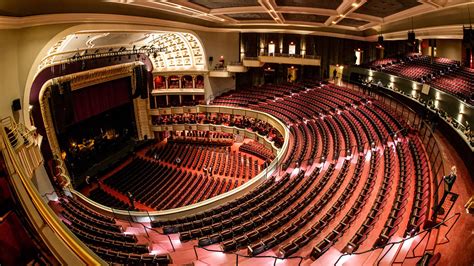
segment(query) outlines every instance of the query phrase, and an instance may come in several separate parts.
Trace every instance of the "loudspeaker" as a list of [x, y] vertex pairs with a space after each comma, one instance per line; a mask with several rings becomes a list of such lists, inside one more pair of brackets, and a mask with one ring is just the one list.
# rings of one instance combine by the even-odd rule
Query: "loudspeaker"
[[210, 56], [208, 60], [209, 62], [213, 62], [213, 56]]
[[463, 43], [468, 44], [474, 39], [474, 34], [472, 28], [464, 27], [463, 30]]
[[409, 33], [408, 31], [408, 42], [412, 43], [415, 42], [415, 37], [416, 39], [415, 34], [415, 32], [414, 31], [410, 31]]
[[384, 39], [385, 38], [381, 35], [379, 36], [378, 37], [378, 41], [376, 42], [380, 45], [383, 45]]
[[14, 101], [13, 99], [12, 105], [12, 109], [13, 111], [17, 111], [21, 110], [21, 103], [20, 99], [15, 99]]
[[469, 67], [470, 65], [470, 60], [472, 51], [471, 48], [467, 47], [465, 49], [464, 64], [465, 66]]

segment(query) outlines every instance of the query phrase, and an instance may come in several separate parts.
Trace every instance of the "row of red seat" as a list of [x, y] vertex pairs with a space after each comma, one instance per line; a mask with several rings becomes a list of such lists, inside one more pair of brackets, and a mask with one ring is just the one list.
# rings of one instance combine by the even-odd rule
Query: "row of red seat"
[[159, 148], [152, 148], [145, 154], [155, 160], [170, 163], [183, 168], [201, 171], [207, 173], [212, 169], [212, 174], [217, 174], [221, 176], [243, 178], [248, 180], [260, 172], [264, 168], [263, 164], [244, 153], [232, 151], [230, 147], [225, 146], [223, 147], [208, 145], [169, 143]]
[[[121, 225], [117, 225], [114, 219], [92, 210], [85, 205], [71, 197], [61, 197], [59, 201], [59, 205], [62, 209], [61, 214], [62, 219], [69, 229], [101, 257], [105, 260], [112, 263], [121, 263], [124, 257], [132, 257], [132, 260], [138, 262], [137, 258], [146, 257], [150, 257], [149, 252], [150, 252], [148, 244], [138, 244], [137, 239], [135, 235], [123, 234]], [[164, 264], [170, 263], [169, 256], [165, 254], [160, 256], [160, 261]], [[115, 256], [110, 256], [110, 254], [115, 254]]]
[[427, 83], [436, 88], [445, 91], [471, 103], [474, 103], [474, 75], [474, 70], [464, 67], [460, 67], [460, 62], [446, 58], [423, 56], [418, 56], [414, 57], [405, 57], [396, 60], [388, 59], [377, 60], [365, 67], [367, 67], [420, 82]]
[[[330, 157], [332, 161], [348, 155], [347, 148], [357, 147], [357, 165], [342, 163], [342, 167], [332, 172], [331, 167], [323, 171], [328, 182], [324, 183], [311, 182], [308, 176], [289, 191], [286, 197], [276, 199], [270, 196], [287, 186], [287, 174], [280, 182], [268, 181], [251, 193], [253, 197], [244, 197], [207, 212], [175, 220], [153, 222], [154, 227], [162, 227], [166, 233], [181, 232], [180, 236], [183, 241], [199, 238], [198, 242], [201, 246], [220, 242], [223, 250], [229, 251], [249, 246], [248, 251], [251, 255], [259, 254], [275, 246], [281, 245], [281, 254], [286, 256], [296, 253], [315, 239], [321, 239], [314, 246], [312, 257], [317, 258], [330, 246], [346, 232], [354, 232], [350, 227], [363, 213], [368, 212], [366, 217], [362, 217], [362, 221], [369, 219], [376, 214], [385, 213], [389, 210], [397, 208], [397, 200], [390, 206], [388, 199], [395, 198], [395, 187], [390, 183], [403, 178], [393, 178], [399, 168], [394, 167], [401, 161], [388, 147], [382, 159], [385, 163], [381, 164], [383, 181], [380, 187], [374, 187], [378, 177], [379, 167], [376, 150], [372, 151], [368, 176], [361, 175], [366, 162], [361, 151], [391, 142], [398, 131], [401, 138], [412, 138], [404, 135], [403, 124], [386, 107], [377, 102], [368, 101], [360, 96], [336, 86], [323, 86], [294, 93], [277, 100], [267, 100], [255, 108], [272, 114], [288, 123], [290, 127], [291, 140], [288, 153], [282, 164], [299, 161], [305, 158]], [[379, 190], [377, 197], [386, 207], [365, 204], [370, 192], [374, 188]], [[292, 206], [286, 211], [275, 209], [275, 217], [265, 212], [267, 204], [274, 206]], [[353, 173], [342, 193], [337, 190], [349, 170]], [[320, 201], [311, 198], [312, 191], [320, 191], [328, 196], [320, 197]], [[400, 231], [393, 228], [387, 215], [387, 220], [375, 222], [383, 224], [395, 232]], [[308, 213], [303, 210], [306, 203], [311, 203], [317, 211]], [[360, 186], [359, 196], [354, 200], [350, 194]], [[260, 196], [270, 200], [258, 201], [260, 206], [250, 199]], [[421, 156], [417, 158], [407, 157], [407, 161], [414, 160], [426, 161], [426, 157]], [[297, 188], [303, 184], [309, 184], [302, 195]], [[328, 227], [334, 228], [326, 237], [320, 235]], [[301, 234], [297, 232], [311, 223], [310, 229]], [[370, 233], [360, 231], [363, 240]], [[362, 185], [358, 184], [360, 178], [365, 178], [366, 183]], [[408, 214], [396, 213], [406, 220]], [[337, 220], [336, 227], [330, 226], [332, 220]], [[416, 191], [412, 190], [403, 195], [413, 195]], [[267, 218], [265, 223], [260, 220], [259, 215]], [[251, 207], [254, 214], [244, 213]], [[422, 177], [429, 183], [429, 175]], [[328, 188], [325, 183], [333, 184]], [[325, 214], [318, 211], [327, 210]], [[353, 204], [346, 207], [350, 201]], [[398, 180], [397, 187], [401, 186]]]
[[[183, 169], [168, 166], [164, 166], [159, 163], [137, 157], [133, 161], [104, 181], [106, 185], [124, 194], [131, 192], [135, 201], [157, 210], [174, 208], [191, 204], [207, 199], [230, 190], [238, 186], [238, 180], [229, 180], [225, 178], [214, 177], [199, 175]], [[190, 191], [189, 187], [197, 188]], [[184, 190], [180, 188], [187, 188]]]

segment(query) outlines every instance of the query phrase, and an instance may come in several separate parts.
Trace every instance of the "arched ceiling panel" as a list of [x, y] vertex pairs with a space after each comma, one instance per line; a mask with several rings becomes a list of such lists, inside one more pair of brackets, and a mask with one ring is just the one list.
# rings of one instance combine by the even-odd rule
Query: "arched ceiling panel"
[[41, 62], [39, 69], [63, 62], [82, 56], [116, 55], [118, 56], [135, 51], [148, 51], [150, 59], [153, 63], [155, 69], [159, 71], [205, 70], [206, 66], [204, 58], [204, 50], [202, 44], [194, 34], [186, 32], [148, 31], [80, 31], [65, 37], [53, 45]]

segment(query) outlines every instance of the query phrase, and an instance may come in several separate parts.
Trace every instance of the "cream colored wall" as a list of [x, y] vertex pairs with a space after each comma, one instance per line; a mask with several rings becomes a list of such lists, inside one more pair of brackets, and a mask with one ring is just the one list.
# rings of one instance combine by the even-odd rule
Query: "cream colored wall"
[[[420, 51], [422, 55], [430, 55], [430, 48], [429, 46], [425, 47], [424, 47], [421, 45], [420, 44], [421, 48]], [[427, 39], [426, 41], [428, 41]]]
[[12, 115], [11, 105], [13, 100], [17, 98], [21, 98], [20, 82], [18, 72], [19, 74], [18, 59], [18, 40], [19, 30], [0, 30], [0, 48], [2, 52], [0, 52], [0, 91], [1, 95], [0, 100], [0, 118]]
[[0, 54], [0, 90], [1, 94], [0, 101], [0, 118], [13, 115], [17, 119], [22, 120], [21, 112], [12, 113], [11, 104], [14, 99], [21, 98], [22, 108], [25, 108], [24, 93], [27, 78], [34, 61], [39, 53], [51, 38], [63, 30], [71, 26], [67, 24], [61, 24], [59, 25], [52, 25], [9, 30], [0, 30], [0, 48], [2, 52]]
[[454, 39], [438, 39], [436, 42], [437, 51], [436, 54], [437, 57], [442, 57], [460, 61], [462, 60], [462, 40]]
[[[213, 69], [215, 64], [217, 64], [221, 55], [223, 55], [226, 63], [235, 62], [239, 60], [239, 33], [235, 32], [226, 33], [220, 32], [208, 32], [196, 31], [204, 46], [206, 53], [206, 60], [212, 56], [213, 60], [212, 65], [209, 65], [209, 70]], [[235, 89], [235, 78], [210, 78], [206, 77], [207, 82], [205, 98], [207, 99], [211, 96], [217, 96], [230, 89]]]

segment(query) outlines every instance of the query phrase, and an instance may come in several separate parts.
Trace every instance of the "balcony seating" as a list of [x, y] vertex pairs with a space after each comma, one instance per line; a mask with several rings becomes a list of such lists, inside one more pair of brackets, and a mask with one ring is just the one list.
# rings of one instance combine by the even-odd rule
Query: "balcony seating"
[[[429, 194], [430, 176], [424, 151], [416, 136], [408, 134], [404, 122], [381, 103], [339, 86], [305, 83], [271, 91], [270, 87], [258, 88], [255, 93], [233, 92], [216, 99], [213, 104], [237, 104], [271, 114], [285, 122], [290, 130], [290, 140], [287, 153], [279, 163], [281, 168], [256, 188], [245, 195], [204, 212], [175, 219], [152, 221], [152, 227], [160, 227], [165, 234], [179, 233], [179, 239], [183, 242], [191, 241], [201, 247], [218, 244], [224, 252], [246, 252], [250, 256], [264, 255], [272, 248], [281, 256], [303, 255], [316, 259], [320, 257], [338, 241], [343, 242], [347, 250], [352, 250], [384, 245], [395, 235], [421, 227], [426, 220], [430, 205]], [[173, 141], [163, 147], [150, 149], [146, 154], [146, 158], [138, 157], [105, 181], [106, 185], [121, 192], [131, 191], [140, 203], [159, 209], [182, 206], [203, 200], [221, 191], [228, 190], [238, 182], [235, 178], [246, 180], [247, 176], [254, 174], [262, 168], [243, 153], [235, 152], [225, 145], [219, 146]], [[256, 142], [241, 144], [240, 150], [266, 160], [274, 155]], [[98, 241], [90, 239], [88, 228], [81, 226], [81, 236], [93, 246]], [[211, 166], [213, 176], [197, 175], [194, 171]], [[107, 256], [112, 252], [121, 252], [109, 244], [103, 244], [108, 251], [99, 250]], [[132, 257], [118, 254], [120, 261], [127, 262]], [[190, 132], [192, 138], [199, 138], [200, 132]], [[411, 175], [416, 179], [415, 188], [411, 186]], [[312, 248], [310, 254], [302, 254], [306, 248]], [[412, 205], [410, 196], [411, 192], [416, 194]], [[178, 155], [181, 162], [175, 162]]]
[[[375, 223], [379, 220], [378, 217], [382, 212], [386, 204], [387, 197], [390, 192], [392, 185], [393, 174], [393, 170], [394, 162], [392, 157], [392, 153], [388, 147], [384, 151], [384, 174], [383, 179], [378, 191], [377, 196], [372, 206], [361, 227], [357, 231], [348, 244], [353, 250], [357, 250], [363, 241], [367, 239], [367, 235], [371, 232], [374, 227]], [[314, 249], [312, 255], [316, 258], [320, 255], [320, 251]]]
[[399, 142], [396, 147], [397, 153], [399, 160], [399, 178], [395, 196], [390, 215], [386, 222], [384, 227], [381, 232], [374, 246], [382, 246], [386, 244], [389, 240], [398, 230], [402, 221], [405, 209], [407, 204], [409, 193], [407, 189], [409, 181], [409, 176], [413, 175], [411, 166], [407, 159], [407, 145], [403, 142]]
[[131, 234], [123, 234], [121, 226], [116, 224], [114, 219], [98, 213], [90, 209], [85, 205], [74, 199], [69, 197], [62, 197], [59, 202], [63, 210], [60, 212], [63, 221], [70, 230], [79, 238], [83, 241], [94, 251], [105, 260], [112, 263], [145, 263], [166, 265], [172, 262], [167, 254], [159, 255], [149, 255], [150, 250], [148, 244], [138, 244], [136, 236]]
[[416, 178], [415, 183], [415, 188], [414, 201], [413, 206], [411, 211], [410, 220], [407, 226], [406, 232], [411, 234], [420, 230], [428, 218], [429, 217], [430, 203], [430, 184], [428, 160], [420, 142], [419, 138], [415, 137], [413, 139], [409, 144], [410, 151], [412, 155], [414, 161], [415, 167], [414, 169]]
[[267, 149], [266, 147], [259, 143], [254, 141], [250, 141], [252, 142], [242, 144], [239, 148], [239, 150], [247, 153], [252, 154], [266, 161], [270, 161], [275, 157], [272, 151]]
[[121, 200], [108, 193], [100, 188], [95, 188], [97, 189], [92, 190], [89, 195], [89, 198], [101, 204], [112, 208], [124, 210], [133, 210], [129, 203]]
[[126, 253], [105, 248], [94, 246], [90, 246], [91, 250], [96, 253], [106, 261], [118, 263], [124, 265], [157, 265], [161, 266], [164, 265], [168, 265], [172, 263], [171, 257], [167, 254], [160, 254], [156, 255], [148, 254], [144, 254]]
[[420, 82], [427, 83], [436, 88], [454, 95], [472, 104], [474, 103], [474, 92], [472, 89], [474, 85], [474, 70], [460, 66], [460, 62], [445, 58], [435, 57], [432, 59], [428, 56], [410, 56], [394, 60], [393, 58], [387, 59], [377, 60], [373, 62], [366, 67], [391, 74]]

